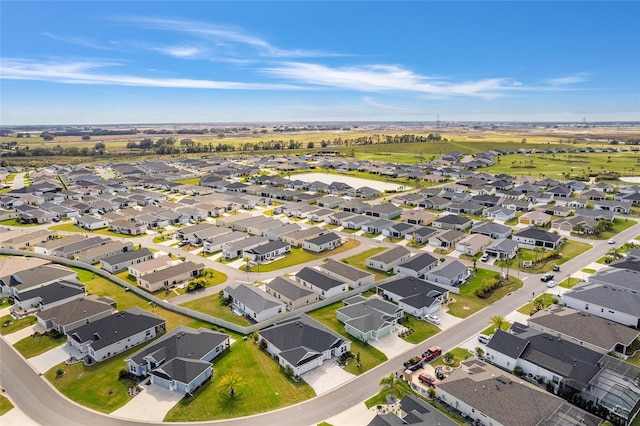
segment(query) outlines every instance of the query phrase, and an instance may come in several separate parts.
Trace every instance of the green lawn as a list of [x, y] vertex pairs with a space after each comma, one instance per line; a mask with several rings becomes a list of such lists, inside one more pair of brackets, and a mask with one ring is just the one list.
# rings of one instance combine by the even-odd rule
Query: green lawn
[[358, 375], [382, 363], [387, 360], [386, 355], [370, 345], [362, 342], [347, 334], [344, 329], [344, 324], [337, 320], [336, 315], [336, 310], [344, 306], [343, 302], [340, 301], [310, 312], [308, 315], [351, 341], [351, 351], [353, 354], [360, 353], [360, 358], [361, 368], [356, 368], [356, 362], [352, 359], [345, 368], [345, 371]]
[[414, 330], [414, 332], [405, 337], [404, 340], [408, 342], [413, 344], [417, 344], [427, 339], [440, 332], [441, 330], [439, 327], [432, 323], [427, 321], [418, 319], [412, 315], [408, 315], [407, 319], [403, 319], [401, 325]]
[[191, 178], [188, 178], [175, 180], [175, 182], [191, 185], [199, 185], [200, 179], [200, 177], [195, 177]]
[[605, 264], [607, 259], [611, 257], [607, 255], [604, 256], [596, 260], [595, 263], [601, 264]]
[[558, 285], [561, 287], [570, 289], [572, 288], [581, 282], [578, 278], [573, 277], [569, 277], [561, 281]]
[[67, 342], [66, 336], [62, 335], [55, 338], [50, 335], [40, 335], [36, 337], [27, 337], [17, 342], [13, 345], [16, 350], [26, 358], [30, 358], [39, 355]]
[[[542, 309], [544, 309], [551, 305], [555, 302], [558, 303], [558, 297], [548, 293], [544, 293], [537, 297], [536, 297], [535, 301], [538, 301], [542, 303]], [[517, 311], [525, 315], [530, 315], [533, 310], [535, 305], [534, 301], [532, 301], [520, 307]]]
[[460, 318], [465, 318], [482, 309], [501, 298], [508, 293], [512, 292], [522, 287], [522, 281], [512, 276], [509, 276], [509, 282], [496, 290], [486, 299], [479, 298], [475, 294], [476, 289], [480, 288], [485, 282], [495, 277], [496, 272], [478, 268], [475, 274], [468, 283], [460, 287], [460, 294], [456, 294], [450, 293], [450, 297], [456, 300], [448, 305], [449, 313]]
[[47, 229], [51, 230], [89, 234], [93, 234], [106, 235], [121, 238], [135, 238], [142, 237], [148, 235], [145, 233], [138, 235], [130, 235], [122, 234], [110, 231], [106, 228], [101, 229], [97, 230], [87, 230], [83, 228], [78, 227], [73, 223], [65, 223], [51, 226]]
[[[297, 247], [291, 247], [291, 253], [282, 258], [270, 263], [252, 266], [249, 270], [251, 272], [269, 272], [301, 264], [315, 260], [337, 255], [341, 253], [352, 249], [361, 244], [358, 240], [348, 239], [338, 248], [320, 253], [316, 253]], [[242, 270], [244, 270], [244, 266], [242, 266]]]
[[612, 230], [604, 232], [597, 236], [593, 235], [579, 235], [581, 238], [597, 240], [607, 240], [613, 237], [627, 229], [633, 226], [637, 223], [635, 220], [616, 218], [614, 221], [614, 225]]
[[20, 223], [15, 219], [7, 219], [9, 220], [0, 221], [0, 226], [7, 226], [22, 227], [26, 227], [37, 226], [40, 224], [26, 224]]
[[[231, 349], [215, 361], [215, 372], [213, 378], [200, 388], [192, 398], [184, 399], [171, 409], [165, 417], [165, 422], [217, 420], [246, 416], [273, 410], [309, 399], [315, 396], [313, 389], [303, 381], [296, 383], [287, 378], [281, 371], [277, 361], [272, 359], [269, 355], [250, 339], [245, 341], [238, 337], [237, 342], [232, 345]], [[218, 385], [223, 376], [234, 373], [239, 374], [246, 383], [234, 398], [227, 397], [227, 392], [220, 389]]]
[[0, 396], [0, 416], [4, 415], [14, 407], [12, 403], [5, 396], [1, 395]]
[[[126, 367], [124, 360], [143, 346], [137, 346], [102, 362], [87, 367], [82, 362], [71, 365], [61, 363], [46, 372], [45, 376], [52, 385], [56, 387], [59, 391], [72, 400], [82, 405], [104, 413], [109, 413], [126, 404], [130, 399], [127, 393], [127, 389], [131, 384], [129, 380], [119, 380], [119, 371]], [[57, 378], [57, 369], [62, 369], [65, 373]]]
[[[382, 405], [386, 405], [387, 401], [387, 397], [390, 393], [390, 389], [381, 389], [379, 393], [364, 402], [368, 409], [375, 406]], [[400, 399], [407, 395], [416, 395], [410, 387], [408, 383], [402, 380], [398, 380], [397, 385], [397, 391], [399, 393], [395, 396]]]
[[366, 259], [379, 253], [387, 249], [385, 247], [375, 247], [364, 251], [358, 254], [342, 259], [342, 262], [346, 263], [357, 268], [361, 269], [374, 274], [376, 281], [383, 279], [388, 277], [389, 275], [381, 271], [369, 268], [365, 264]]
[[[492, 325], [483, 330], [480, 334], [484, 335], [489, 336], [495, 333], [497, 329], [497, 327], [496, 326], [492, 324]], [[505, 320], [502, 324], [500, 328], [502, 330], [507, 330], [511, 327], [512, 323], [508, 321]]]
[[582, 269], [581, 270], [581, 271], [588, 274], [592, 274], [596, 272], [596, 270], [594, 269], [588, 268], [584, 268]]
[[[560, 265], [587, 251], [593, 247], [589, 244], [572, 240], [567, 241], [559, 247], [560, 258], [546, 259], [530, 267], [520, 267], [521, 261], [534, 261], [541, 258], [542, 255], [547, 251], [538, 253], [534, 250], [530, 249], [520, 249], [518, 256], [519, 261], [512, 263], [511, 268], [520, 270], [525, 272], [538, 273], [542, 273], [550, 271], [555, 264]], [[496, 261], [495, 266], [506, 266], [505, 261]]]
[[37, 323], [36, 317], [32, 315], [16, 320], [10, 314], [0, 317], [0, 335], [6, 335], [10, 334]]
[[226, 321], [243, 326], [247, 326], [251, 324], [250, 321], [243, 317], [237, 316], [233, 314], [228, 306], [223, 305], [223, 299], [220, 298], [218, 294], [213, 294], [180, 305], [190, 309], [207, 314]]
[[[455, 348], [447, 352], [451, 352], [454, 356], [454, 361], [451, 367], [455, 368], [460, 366], [460, 362], [465, 360], [473, 356], [468, 349], [464, 348]], [[441, 366], [445, 365], [444, 360], [444, 356], [445, 353], [432, 363], [431, 363], [433, 367]]]

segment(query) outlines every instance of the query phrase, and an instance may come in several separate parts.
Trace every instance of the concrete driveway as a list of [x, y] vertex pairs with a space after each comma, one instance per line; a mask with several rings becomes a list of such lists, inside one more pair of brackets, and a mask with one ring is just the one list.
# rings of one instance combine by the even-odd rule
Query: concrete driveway
[[17, 342], [21, 340], [34, 334], [36, 325], [32, 325], [24, 328], [13, 333], [4, 336], [5, 340], [11, 345], [13, 345]]
[[[326, 361], [323, 365], [303, 374], [301, 377], [313, 388], [317, 395], [327, 392], [350, 380], [356, 376], [347, 372], [334, 361], [330, 361]], [[350, 362], [355, 362], [355, 360], [350, 360]]]
[[131, 399], [126, 405], [111, 413], [111, 416], [144, 421], [151, 421], [161, 422], [164, 418], [169, 410], [182, 399], [184, 395], [178, 393], [157, 385], [141, 385], [144, 390]]
[[368, 341], [369, 344], [382, 352], [390, 359], [410, 349], [416, 345], [409, 343], [397, 336], [398, 330], [396, 331], [380, 339], [376, 340], [372, 340]]
[[66, 343], [42, 354], [29, 359], [28, 362], [40, 373], [44, 373], [59, 364], [73, 357], [78, 359], [82, 356], [80, 352], [67, 343]]

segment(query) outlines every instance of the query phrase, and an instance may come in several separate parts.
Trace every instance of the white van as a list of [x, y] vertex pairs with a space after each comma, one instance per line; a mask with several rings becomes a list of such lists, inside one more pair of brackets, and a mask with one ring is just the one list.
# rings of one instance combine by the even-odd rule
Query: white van
[[483, 344], [488, 344], [491, 339], [492, 336], [489, 336], [481, 334], [479, 335], [478, 336], [478, 341]]

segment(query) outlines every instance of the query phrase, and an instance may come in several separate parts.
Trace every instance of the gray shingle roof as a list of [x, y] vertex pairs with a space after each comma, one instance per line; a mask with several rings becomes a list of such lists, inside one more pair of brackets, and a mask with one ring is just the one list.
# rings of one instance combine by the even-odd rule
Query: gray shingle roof
[[105, 311], [111, 311], [112, 307], [107, 303], [89, 298], [81, 298], [63, 304], [37, 313], [36, 316], [44, 321], [53, 320], [56, 324], [64, 326]]
[[361, 279], [374, 274], [372, 274], [357, 268], [348, 265], [342, 262], [339, 262], [331, 258], [327, 258], [326, 262], [320, 266], [321, 268], [352, 281], [357, 281]]
[[250, 285], [241, 284], [235, 288], [227, 287], [223, 290], [232, 297], [245, 305], [255, 313], [260, 313], [268, 309], [278, 306], [284, 306], [284, 303], [278, 300], [269, 294]]
[[133, 250], [116, 255], [110, 257], [102, 260], [105, 264], [114, 265], [132, 261], [146, 257], [152, 254], [150, 250], [146, 248], [142, 248], [138, 250]]
[[305, 267], [295, 275], [302, 280], [308, 282], [317, 287], [323, 290], [327, 291], [333, 288], [341, 286], [345, 284], [344, 282], [333, 278], [314, 269], [307, 267]]
[[25, 301], [32, 298], [39, 297], [44, 305], [48, 304], [66, 299], [71, 297], [85, 294], [85, 286], [79, 282], [75, 281], [71, 281], [61, 280], [61, 281], [44, 286], [21, 292], [18, 297], [20, 300]]
[[376, 254], [368, 259], [374, 260], [379, 262], [388, 263], [392, 262], [410, 253], [408, 249], [402, 246], [396, 246], [377, 255]]
[[400, 267], [412, 270], [417, 272], [432, 264], [437, 262], [437, 259], [428, 253], [421, 253], [398, 265]]
[[175, 380], [182, 383], [188, 384], [209, 368], [211, 368], [211, 363], [197, 359], [177, 358], [173, 358], [151, 372], [150, 374], [160, 377], [167, 380]]
[[276, 292], [282, 295], [286, 298], [294, 301], [307, 296], [314, 294], [315, 293], [305, 288], [301, 287], [297, 285], [292, 281], [284, 277], [276, 277], [268, 283], [267, 282], [266, 287], [272, 289]]

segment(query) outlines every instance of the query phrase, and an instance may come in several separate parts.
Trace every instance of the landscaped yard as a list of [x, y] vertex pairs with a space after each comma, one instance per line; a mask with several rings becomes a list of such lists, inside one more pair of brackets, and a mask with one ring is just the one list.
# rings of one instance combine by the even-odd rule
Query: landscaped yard
[[[379, 393], [364, 402], [368, 409], [375, 406], [379, 405], [383, 405], [387, 404], [387, 396], [391, 393], [391, 389], [382, 389]], [[402, 380], [398, 379], [397, 384], [397, 394], [395, 395], [398, 399], [402, 399], [405, 395], [416, 395], [410, 387], [408, 383]]]
[[[547, 251], [538, 251], [530, 249], [520, 249], [516, 261], [512, 262], [511, 269], [518, 269], [525, 272], [536, 273], [542, 273], [550, 271], [554, 265], [560, 265], [570, 260], [592, 248], [591, 244], [569, 240], [559, 247], [560, 258], [551, 258], [539, 261]], [[539, 262], [529, 267], [519, 266], [525, 261]], [[494, 265], [507, 267], [505, 261], [496, 261]]]
[[10, 314], [0, 317], [0, 335], [6, 335], [10, 334], [37, 323], [36, 317], [32, 315], [16, 320]]
[[58, 335], [54, 337], [50, 335], [40, 335], [36, 337], [27, 337], [17, 342], [13, 345], [16, 350], [26, 358], [30, 358], [39, 355], [67, 342], [67, 339], [65, 335]]
[[9, 220], [0, 221], [0, 226], [9, 226], [24, 227], [37, 226], [40, 224], [24, 224], [17, 221], [17, 219], [7, 219]]
[[[497, 329], [496, 325], [492, 323], [492, 325], [483, 330], [480, 334], [484, 335], [489, 336], [495, 333]], [[500, 329], [504, 331], [508, 330], [511, 327], [512, 323], [506, 320], [502, 322]]]
[[[465, 360], [473, 356], [468, 349], [464, 348], [455, 348], [447, 352], [452, 352], [454, 357], [453, 359], [454, 361], [451, 367], [455, 368], [460, 366], [460, 362]], [[432, 363], [431, 363], [434, 367], [447, 365], [444, 362], [444, 357], [445, 353], [437, 359]]]
[[361, 269], [374, 274], [376, 281], [383, 279], [388, 277], [388, 274], [384, 273], [384, 272], [369, 268], [365, 264], [366, 259], [379, 253], [387, 249], [385, 247], [375, 247], [364, 251], [358, 254], [342, 259], [342, 262], [346, 263], [357, 268]]
[[201, 312], [232, 323], [244, 326], [247, 326], [251, 324], [249, 320], [241, 316], [234, 315], [229, 307], [223, 304], [223, 300], [217, 293], [212, 295], [206, 296], [192, 301], [181, 304], [181, 306]]
[[415, 331], [403, 338], [404, 340], [413, 344], [417, 344], [433, 336], [441, 331], [439, 327], [432, 323], [425, 320], [421, 320], [411, 315], [407, 315], [401, 324], [402, 326], [413, 329]]
[[614, 226], [610, 231], [606, 231], [597, 236], [593, 235], [579, 235], [581, 238], [597, 240], [607, 240], [633, 226], [637, 223], [635, 220], [616, 218], [614, 221]]
[[[235, 418], [273, 410], [309, 399], [315, 396], [313, 389], [303, 381], [295, 383], [283, 374], [277, 361], [250, 339], [245, 342], [239, 337], [229, 351], [215, 360], [215, 372], [213, 378], [196, 391], [194, 397], [184, 399], [171, 409], [164, 420], [169, 422], [186, 421], [198, 421]], [[223, 376], [236, 373], [246, 383], [233, 398], [229, 397], [227, 391], [220, 389], [219, 384]]]
[[[348, 239], [339, 247], [335, 249], [319, 253], [315, 253], [298, 247], [291, 247], [291, 252], [284, 257], [273, 262], [265, 264], [251, 266], [249, 270], [251, 272], [266, 272], [273, 271], [288, 267], [302, 264], [308, 262], [327, 257], [334, 256], [357, 247], [361, 243], [357, 240], [353, 239]], [[244, 271], [244, 266], [242, 268]]]
[[561, 287], [570, 289], [572, 288], [581, 282], [581, 280], [577, 278], [573, 277], [569, 277], [561, 281], [558, 285]]
[[460, 287], [460, 294], [456, 294], [450, 293], [450, 297], [456, 300], [448, 304], [448, 313], [461, 318], [465, 318], [482, 309], [501, 298], [507, 294], [518, 289], [523, 285], [522, 281], [512, 276], [509, 276], [509, 282], [497, 289], [488, 297], [484, 299], [480, 298], [475, 295], [475, 291], [485, 283], [493, 279], [497, 273], [496, 272], [479, 268], [469, 282]]
[[360, 358], [361, 368], [356, 368], [356, 362], [351, 360], [345, 368], [347, 372], [358, 375], [378, 365], [387, 360], [386, 355], [370, 345], [363, 343], [344, 331], [344, 324], [337, 320], [336, 315], [336, 310], [344, 306], [343, 302], [340, 301], [310, 312], [308, 315], [351, 341], [351, 351], [353, 354], [360, 353]]
[[13, 408], [13, 404], [6, 397], [2, 395], [0, 395], [0, 416], [4, 415], [5, 414], [10, 410]]
[[106, 228], [95, 230], [89, 230], [82, 228], [78, 227], [73, 223], [65, 223], [51, 226], [47, 229], [51, 230], [89, 234], [95, 234], [106, 235], [121, 238], [133, 238], [142, 237], [148, 235], [145, 233], [138, 235], [130, 235], [122, 234], [110, 231]]
[[517, 310], [519, 312], [526, 315], [531, 315], [537, 304], [539, 309], [539, 310], [546, 308], [554, 303], [558, 303], [558, 297], [548, 293], [543, 293], [534, 300], [536, 301], [532, 301], [524, 305]]

